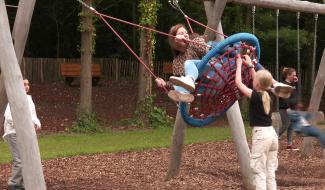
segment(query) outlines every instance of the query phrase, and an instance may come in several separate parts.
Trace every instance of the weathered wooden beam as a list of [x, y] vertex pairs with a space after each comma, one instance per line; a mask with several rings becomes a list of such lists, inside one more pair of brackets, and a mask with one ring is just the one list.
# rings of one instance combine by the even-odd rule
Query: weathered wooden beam
[[18, 6], [16, 17], [13, 28], [12, 35], [16, 55], [19, 65], [21, 65], [21, 63], [23, 56], [28, 36], [32, 17], [34, 10], [36, 0], [20, 0]]
[[312, 112], [315, 112], [319, 110], [319, 106], [321, 101], [324, 89], [325, 81], [325, 51], [324, 49], [321, 61], [319, 67], [318, 73], [316, 77], [312, 93], [308, 110]]
[[[254, 189], [253, 182], [254, 177], [250, 167], [250, 152], [246, 137], [246, 134], [244, 129], [244, 125], [242, 117], [239, 106], [238, 102], [237, 100], [234, 104], [226, 113], [231, 130], [233, 139], [235, 145], [241, 172], [243, 182], [245, 189]], [[208, 22], [208, 26], [212, 28], [217, 30], [221, 34], [223, 34], [222, 27], [220, 20], [224, 9], [226, 4], [226, 0], [215, 0], [215, 2], [211, 1], [204, 1], [205, 10]], [[225, 38], [221, 35], [213, 33], [207, 33], [207, 29], [205, 34], [208, 34], [208, 40], [214, 40], [215, 35], [217, 37], [215, 41], [220, 41]]]
[[323, 4], [315, 3], [306, 1], [292, 0], [229, 0], [226, 2], [251, 6], [254, 5], [258, 7], [266, 8], [271, 9], [276, 9], [289, 11], [300, 12], [318, 14], [325, 14], [325, 5]]
[[42, 168], [39, 149], [35, 130], [34, 129], [34, 125], [30, 116], [29, 118], [30, 113], [29, 106], [25, 90], [23, 86], [22, 76], [15, 52], [10, 31], [8, 18], [4, 0], [0, 0], [0, 27], [1, 25], [0, 34], [0, 63], [2, 78], [1, 82], [4, 82], [10, 105], [17, 135], [17, 142], [20, 152], [22, 160], [24, 181], [26, 189], [41, 190], [46, 189]]
[[254, 178], [252, 170], [250, 164], [250, 152], [246, 137], [245, 128], [240, 109], [238, 101], [236, 101], [230, 108], [226, 113], [231, 130], [233, 140], [235, 145], [241, 172], [242, 176], [242, 178], [245, 189], [249, 190], [254, 189]]
[[178, 108], [173, 130], [172, 143], [172, 144], [170, 148], [170, 157], [168, 169], [165, 179], [165, 181], [168, 181], [179, 174], [179, 167], [180, 169], [182, 155], [184, 142], [185, 130], [187, 126], [181, 115], [181, 113], [179, 109]]
[[[14, 42], [14, 46], [17, 59], [19, 64], [21, 64], [29, 31], [32, 15], [33, 13], [36, 0], [20, 0], [15, 19], [15, 22], [13, 28], [12, 38]], [[2, 77], [1, 75], [0, 77], [0, 121], [3, 121], [3, 116], [6, 106], [8, 102]]]
[[219, 33], [219, 35], [207, 28], [205, 31], [205, 35], [207, 35], [208, 39], [208, 41], [212, 41], [217, 40], [215, 41], [220, 41], [224, 39], [224, 36], [220, 34], [223, 34], [222, 28], [220, 20], [227, 2], [227, 0], [218, 0], [218, 2], [216, 3], [212, 1], [205, 1], [204, 4], [206, 14], [207, 18], [208, 21], [207, 26], [219, 32]]
[[[312, 117], [310, 121], [311, 121], [313, 125], [316, 125], [318, 121], [319, 122], [324, 120], [324, 114], [317, 112], [319, 110], [319, 106], [321, 101], [324, 89], [325, 83], [325, 51], [324, 49], [318, 72], [314, 85], [308, 109], [308, 111], [312, 112]], [[302, 153], [303, 156], [308, 156], [311, 154], [313, 147], [312, 143], [313, 137], [304, 137]]]

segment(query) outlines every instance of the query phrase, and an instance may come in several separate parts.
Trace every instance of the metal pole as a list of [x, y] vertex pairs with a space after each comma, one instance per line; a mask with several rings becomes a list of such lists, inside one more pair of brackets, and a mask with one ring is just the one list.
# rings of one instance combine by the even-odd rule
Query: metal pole
[[[276, 72], [275, 70], [276, 76], [276, 80], [279, 81], [279, 9], [277, 9], [276, 12]], [[279, 109], [279, 98], [277, 98], [276, 101], [276, 108], [278, 112]]]
[[315, 20], [314, 33], [314, 37], [313, 52], [312, 68], [311, 71], [311, 91], [313, 90], [313, 86], [315, 79], [315, 72], [316, 56], [317, 40], [317, 28], [318, 14], [315, 14]]
[[18, 6], [12, 5], [6, 5], [6, 7], [13, 8], [18, 8]]
[[300, 99], [297, 101], [300, 101], [301, 97], [301, 78], [302, 80], [301, 72], [300, 55], [300, 12], [297, 12], [297, 74], [300, 79], [299, 81], [298, 79], [298, 91], [300, 95]]
[[256, 7], [254, 4], [252, 7], [252, 32], [255, 36], [255, 17]]
[[276, 80], [279, 81], [279, 9], [277, 9], [276, 12], [276, 72], [275, 70], [276, 74]]

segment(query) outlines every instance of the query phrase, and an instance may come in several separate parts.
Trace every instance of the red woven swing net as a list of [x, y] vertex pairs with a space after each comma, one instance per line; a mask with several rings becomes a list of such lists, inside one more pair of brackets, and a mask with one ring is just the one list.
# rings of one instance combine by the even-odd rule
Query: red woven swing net
[[[256, 57], [255, 48], [244, 43], [242, 43], [238, 46], [229, 47], [223, 54], [213, 58], [208, 62], [200, 76], [197, 82], [195, 92], [192, 94], [195, 96], [195, 100], [190, 107], [189, 114], [192, 118], [197, 119], [204, 119], [210, 116], [217, 116], [225, 112], [234, 102], [242, 97], [241, 93], [235, 84], [236, 64], [236, 54], [240, 53], [241, 55], [246, 54], [250, 56], [253, 61], [253, 64], [256, 65]], [[250, 69], [243, 63], [242, 74], [242, 80], [245, 85], [250, 86], [252, 82], [252, 78], [250, 73]]]

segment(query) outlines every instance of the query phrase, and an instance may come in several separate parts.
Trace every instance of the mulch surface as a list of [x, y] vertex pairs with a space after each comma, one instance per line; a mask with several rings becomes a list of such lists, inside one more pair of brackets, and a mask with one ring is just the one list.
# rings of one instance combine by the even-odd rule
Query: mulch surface
[[[125, 152], [72, 157], [42, 161], [47, 189], [60, 190], [70, 189], [83, 190], [94, 189], [98, 190], [105, 189], [222, 189], [243, 189], [235, 147], [232, 141], [225, 141], [186, 145], [183, 152], [179, 175], [166, 183], [164, 179], [167, 171], [170, 153], [168, 148], [154, 149], [138, 152]], [[301, 151], [286, 151], [286, 141], [283, 137], [280, 141], [279, 160], [279, 167], [276, 175], [279, 189], [325, 189], [325, 160], [321, 156], [321, 148], [317, 142], [310, 157], [306, 158], [300, 155]], [[62, 82], [49, 85], [32, 85], [32, 93], [43, 128], [43, 133], [52, 133], [64, 130], [72, 124], [79, 99], [79, 86], [67, 87]], [[125, 82], [118, 83], [103, 81], [101, 85], [93, 88], [94, 108], [101, 122], [112, 128], [118, 128], [115, 123], [119, 119], [131, 116], [134, 110], [136, 91], [136, 84]], [[0, 189], [6, 189], [6, 182], [10, 174], [10, 164], [1, 164], [0, 169]], [[157, 104], [167, 109], [168, 113], [175, 114], [175, 109], [171, 107], [172, 103], [159, 90], [157, 100]], [[302, 147], [302, 138], [294, 136], [294, 142], [298, 147]]]

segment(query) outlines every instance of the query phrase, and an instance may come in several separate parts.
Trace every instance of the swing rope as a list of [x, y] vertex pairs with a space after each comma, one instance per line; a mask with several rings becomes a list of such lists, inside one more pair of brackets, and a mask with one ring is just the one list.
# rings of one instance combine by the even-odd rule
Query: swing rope
[[[314, 37], [313, 52], [312, 67], [311, 80], [311, 84], [314, 84], [315, 78], [315, 72], [316, 56], [317, 40], [317, 28], [318, 14], [315, 14], [314, 32]], [[313, 85], [311, 85], [311, 88], [313, 88]]]
[[[276, 72], [275, 70], [276, 74], [276, 80], [279, 81], [279, 53], [279, 9], [277, 9], [276, 12]], [[279, 98], [276, 98], [276, 111], [279, 111]]]
[[255, 17], [256, 7], [254, 4], [252, 7], [252, 32], [255, 36]]
[[276, 12], [276, 80], [279, 81], [279, 9], [277, 9]]
[[219, 32], [212, 28], [197, 21], [187, 16], [186, 18], [195, 23], [212, 31], [216, 33], [217, 34], [221, 35], [225, 38], [228, 38], [230, 36], [224, 35], [224, 34]]
[[[301, 68], [300, 57], [300, 12], [297, 12], [297, 71], [298, 77], [301, 77], [301, 70], [300, 66]], [[298, 88], [299, 94], [301, 94], [301, 80], [298, 80]], [[302, 96], [298, 96], [300, 97]], [[298, 101], [300, 101], [299, 99]]]
[[[103, 21], [112, 31], [121, 41], [126, 47], [138, 60], [147, 70], [155, 79], [158, 78], [151, 70], [141, 59], [131, 48], [125, 41], [116, 31], [104, 18], [101, 14], [97, 14]], [[167, 92], [167, 89], [166, 90]]]
[[[254, 64], [256, 66], [259, 58], [259, 46], [257, 38], [254, 35], [245, 33], [241, 33], [233, 35], [221, 42], [215, 45], [202, 59], [198, 67], [198, 69], [201, 75], [196, 85], [196, 90], [193, 94], [196, 98], [192, 104], [192, 108], [190, 111], [192, 119], [203, 120], [203, 122], [195, 123], [197, 122], [191, 123], [189, 118], [182, 114], [184, 120], [188, 123], [195, 126], [201, 126], [207, 123], [221, 115], [237, 100], [242, 96], [236, 87], [234, 81], [236, 66], [236, 62], [235, 55], [244, 53], [248, 48]], [[151, 70], [131, 48], [105, 18], [119, 21], [153, 31], [157, 31], [156, 30], [145, 27], [117, 19], [100, 13], [93, 8], [79, 0], [77, 0], [92, 11], [96, 15], [102, 19], [103, 21], [110, 29], [121, 41], [124, 45], [137, 59], [148, 71], [154, 78], [158, 78]], [[250, 70], [244, 66], [243, 71], [243, 81], [247, 86], [251, 81], [251, 75], [246, 73]], [[164, 86], [165, 93], [169, 92]], [[159, 32], [168, 36], [172, 36], [165, 33]], [[182, 111], [182, 102], [179, 107]]]
[[178, 3], [178, 0], [170, 0], [168, 1], [169, 3], [172, 7], [173, 8], [179, 11], [186, 19], [186, 21], [190, 29], [190, 31], [193, 35], [194, 32], [191, 25], [187, 15], [186, 15], [180, 7]]
[[[93, 7], [88, 5], [81, 0], [76, 0], [84, 6], [89, 9], [96, 15], [102, 19], [103, 21], [113, 32], [121, 41], [126, 47], [136, 58], [145, 68], [150, 74], [152, 76], [156, 79], [158, 78], [151, 70], [141, 59], [132, 49], [118, 33], [104, 18], [106, 18], [120, 22], [126, 24], [130, 25], [144, 29], [161, 34], [169, 37], [176, 38], [176, 36], [171, 35], [167, 33], [163, 32], [147, 27], [137, 24], [136, 24], [120, 19], [107, 15], [103, 14], [99, 12], [94, 8]], [[185, 41], [196, 44], [201, 45], [203, 45], [201, 43], [191, 40], [185, 40]], [[180, 10], [185, 16], [185, 13], [181, 10], [179, 6], [177, 6], [178, 8], [176, 9]], [[164, 89], [167, 93], [169, 91], [164, 87]], [[208, 46], [207, 44], [206, 46], [210, 48], [209, 44]], [[175, 4], [175, 7], [173, 8], [177, 8]], [[204, 26], [204, 25], [200, 23], [200, 24]]]
[[[150, 75], [156, 79], [158, 78], [144, 62], [132, 49], [118, 33], [108, 22], [109, 21], [105, 20], [103, 14], [100, 13], [92, 7], [88, 5], [80, 0], [76, 0], [79, 2], [84, 6], [91, 10], [91, 11], [102, 19], [102, 20], [111, 30], [120, 40], [124, 45], [136, 58], [145, 68], [150, 74]], [[168, 92], [167, 88], [163, 86], [164, 91], [167, 93], [169, 93]]]
[[[152, 28], [151, 28], [141, 25], [126, 21], [118, 18], [103, 14], [97, 11], [96, 12], [97, 15], [101, 15], [102, 17], [117, 21], [122, 23], [126, 24], [140, 28], [157, 33], [163, 35], [174, 38], [176, 38], [177, 37], [164, 32], [156, 30]], [[197, 44], [203, 46], [201, 45], [206, 45], [189, 39], [188, 40], [184, 39], [184, 41], [188, 41], [186, 42]], [[211, 46], [207, 45], [205, 46], [209, 47]]]
[[184, 13], [184, 12], [180, 7], [178, 3], [178, 0], [169, 0], [169, 4], [175, 9], [177, 10], [184, 16], [191, 31], [192, 34], [193, 32], [191, 25], [189, 21], [191, 21], [199, 25], [200, 26], [201, 26], [212, 31], [213, 32], [222, 36], [225, 38], [229, 37], [228, 36], [223, 34], [212, 28], [197, 21], [198, 20], [193, 19]]

